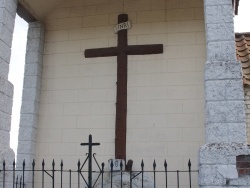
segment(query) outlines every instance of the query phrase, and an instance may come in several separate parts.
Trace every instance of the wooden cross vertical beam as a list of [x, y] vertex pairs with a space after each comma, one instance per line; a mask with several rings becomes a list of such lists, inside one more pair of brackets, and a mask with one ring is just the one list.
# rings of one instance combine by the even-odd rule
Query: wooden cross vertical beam
[[[126, 29], [118, 32], [118, 49], [117, 64], [118, 62], [117, 71], [117, 87], [116, 108], [116, 120], [115, 125], [116, 123], [115, 138], [115, 155], [116, 159], [122, 159], [126, 160], [126, 141], [127, 119], [127, 84], [128, 66], [127, 55], [125, 50], [124, 50], [127, 46], [127, 31]], [[118, 24], [121, 23], [128, 21], [128, 15], [124, 14], [118, 16]]]
[[[127, 109], [127, 78], [128, 74], [127, 72], [128, 68], [127, 55], [139, 55], [154, 54], [158, 54], [163, 53], [163, 44], [141, 45], [128, 45], [127, 33], [126, 29], [119, 31], [118, 32], [118, 46], [116, 47], [103, 48], [91, 49], [85, 49], [85, 57], [87, 58], [100, 57], [117, 56], [117, 95], [116, 114], [115, 147], [115, 155], [116, 159], [122, 159], [126, 160], [126, 143]], [[128, 21], [128, 14], [122, 14], [118, 16], [118, 24], [123, 23]]]

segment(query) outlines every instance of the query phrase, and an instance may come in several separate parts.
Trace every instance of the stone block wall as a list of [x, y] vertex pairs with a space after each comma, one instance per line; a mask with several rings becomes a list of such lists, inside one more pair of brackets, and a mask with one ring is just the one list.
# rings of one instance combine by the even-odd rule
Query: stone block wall
[[39, 111], [40, 97], [41, 89], [42, 63], [42, 59], [44, 40], [44, 26], [39, 22], [33, 22], [29, 24], [27, 40], [26, 52], [25, 67], [23, 88], [22, 101], [20, 123], [18, 140], [17, 159], [17, 165], [19, 168], [25, 158], [26, 162], [26, 166], [30, 166], [34, 158], [35, 160], [35, 155], [37, 135], [37, 131]]
[[14, 28], [16, 10], [17, 2], [14, 0], [1, 0], [0, 3], [0, 86], [1, 84], [0, 91], [0, 135], [1, 133], [0, 139], [0, 143], [4, 146], [9, 147], [9, 134], [11, 126], [12, 103], [13, 93], [13, 85], [8, 80], [9, 67], [11, 52], [12, 40], [12, 36]]
[[250, 143], [250, 86], [245, 85], [244, 89], [245, 99], [245, 108], [246, 118], [247, 134], [247, 142]]
[[[3, 160], [7, 161], [6, 162], [6, 170], [11, 169], [11, 165], [15, 157], [13, 150], [10, 147], [10, 139], [11, 119], [13, 99], [13, 87], [12, 83], [8, 81], [9, 66], [11, 54], [12, 36], [14, 28], [15, 18], [16, 14], [17, 0], [0, 0], [0, 170], [3, 166]], [[6, 173], [5, 180], [6, 182], [5, 187], [8, 188], [12, 186], [8, 184], [12, 177], [10, 173]], [[0, 175], [0, 182], [2, 186], [3, 174], [2, 172]]]
[[246, 124], [245, 111], [244, 94], [242, 78], [242, 68], [240, 63], [236, 60], [235, 51], [235, 40], [234, 35], [232, 1], [230, 0], [217, 1], [211, 0], [204, 0], [206, 33], [207, 57], [207, 62], [205, 67], [206, 115], [206, 144], [200, 148], [199, 183], [200, 187], [208, 188], [209, 187], [249, 187], [249, 179], [245, 176], [240, 178], [237, 169], [237, 156], [244, 155], [249, 155], [250, 150], [246, 142]]

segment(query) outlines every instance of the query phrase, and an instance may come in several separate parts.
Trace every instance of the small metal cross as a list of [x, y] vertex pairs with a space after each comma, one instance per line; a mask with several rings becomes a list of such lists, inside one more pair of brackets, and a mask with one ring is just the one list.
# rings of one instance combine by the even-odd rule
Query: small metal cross
[[87, 143], [82, 143], [79, 145], [84, 146], [88, 146], [88, 187], [91, 188], [92, 188], [92, 147], [95, 146], [100, 145], [100, 143], [93, 143], [92, 140], [92, 136], [90, 133], [89, 138], [89, 142]]

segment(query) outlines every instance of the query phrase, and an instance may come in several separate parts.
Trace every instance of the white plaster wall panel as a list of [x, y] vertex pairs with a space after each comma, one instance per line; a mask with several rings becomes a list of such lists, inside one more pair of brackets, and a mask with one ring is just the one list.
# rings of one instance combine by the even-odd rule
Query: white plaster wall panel
[[[152, 162], [151, 149], [155, 150], [164, 149], [159, 159], [168, 158], [173, 161], [175, 157], [168, 157], [168, 141], [181, 145], [184, 141], [195, 143], [196, 151], [192, 149], [190, 158], [196, 158], [198, 147], [202, 141], [202, 136], [195, 140], [191, 140], [191, 133], [183, 135], [183, 128], [191, 127], [195, 130], [195, 134], [200, 133], [203, 128], [202, 118], [196, 116], [203, 116], [200, 102], [203, 98], [202, 94], [203, 80], [203, 70], [205, 58], [204, 33], [204, 23], [203, 18], [195, 15], [203, 11], [202, 7], [194, 7], [195, 1], [190, 4], [171, 1], [172, 7], [167, 11], [161, 6], [168, 2], [158, 0], [156, 1], [141, 1], [125, 2], [125, 9], [133, 25], [129, 32], [128, 44], [164, 43], [164, 54], [143, 56], [128, 56], [128, 63], [128, 106], [128, 139], [138, 143], [134, 148], [129, 140], [128, 144], [128, 157], [140, 161], [142, 157], [137, 150], [140, 149], [145, 155], [145, 160]], [[39, 128], [43, 133], [39, 137], [39, 145], [41, 144], [47, 159], [52, 158], [52, 149], [59, 148], [57, 158], [63, 158], [72, 155], [61, 151], [62, 145], [70, 143], [72, 147], [78, 148], [80, 142], [83, 142], [91, 132], [96, 142], [100, 138], [102, 143], [100, 147], [93, 149], [105, 159], [114, 154], [114, 138], [116, 83], [116, 57], [85, 59], [82, 52], [86, 49], [91, 48], [117, 46], [117, 37], [113, 31], [113, 25], [117, 23], [117, 14], [113, 8], [100, 10], [100, 7], [109, 7], [109, 2], [84, 1], [84, 5], [77, 5], [72, 2], [66, 6], [62, 6], [56, 9], [57, 13], [47, 17], [45, 21], [47, 31], [44, 55], [42, 91], [39, 124]], [[47, 132], [57, 132], [62, 132], [62, 140], [51, 140], [51, 144], [46, 142], [42, 137]], [[186, 19], [181, 16], [174, 19], [167, 16], [169, 11], [175, 15], [173, 7], [178, 12], [186, 13]], [[180, 155], [178, 158], [180, 163], [180, 169], [184, 167], [184, 161], [188, 157]], [[84, 148], [80, 148], [73, 155], [84, 155]], [[192, 107], [191, 103], [195, 103], [195, 112], [188, 110]], [[37, 159], [41, 160], [39, 146], [37, 150]], [[118, 13], [120, 13], [120, 3], [116, 3]], [[177, 32], [176, 41], [171, 37]], [[45, 149], [47, 144], [51, 151]], [[196, 111], [200, 110], [199, 115], [196, 115]], [[147, 133], [146, 126], [151, 132]], [[145, 140], [144, 135], [150, 136]], [[141, 147], [144, 140], [147, 142]], [[69, 150], [74, 153], [74, 148]], [[64, 14], [59, 12], [65, 10]]]
[[169, 21], [186, 20], [194, 20], [195, 18], [195, 9], [193, 8], [188, 8], [186, 9], [172, 9], [167, 11], [166, 14], [166, 20]]
[[164, 0], [151, 0], [151, 10], [162, 10], [163, 9], [164, 10], [166, 6], [166, 1]]
[[138, 12], [139, 11], [150, 10], [151, 6], [150, 4], [150, 0], [137, 0], [139, 1], [128, 2], [124, 2], [124, 11], [127, 12], [134, 11]]
[[137, 13], [137, 23], [154, 22], [160, 22], [165, 21], [165, 16], [166, 12], [163, 10], [157, 10], [153, 11], [142, 11]]
[[191, 32], [198, 31], [196, 32], [201, 31], [205, 31], [204, 26], [204, 21], [200, 20], [187, 20], [185, 21], [181, 21], [180, 24], [180, 31], [183, 32]]

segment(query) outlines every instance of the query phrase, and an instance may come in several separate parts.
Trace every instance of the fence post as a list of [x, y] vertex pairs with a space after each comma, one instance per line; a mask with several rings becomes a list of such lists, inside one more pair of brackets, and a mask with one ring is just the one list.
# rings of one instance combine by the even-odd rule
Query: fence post
[[191, 163], [190, 158], [188, 163], [189, 173], [189, 180], [190, 188], [191, 188]]
[[25, 180], [25, 176], [24, 178], [25, 172], [25, 159], [23, 162], [23, 178], [22, 182], [23, 188], [24, 188]]
[[142, 188], [143, 188], [143, 187], [144, 181], [143, 183], [144, 179], [144, 164], [143, 159], [141, 163], [142, 177]]
[[15, 188], [15, 159], [13, 162], [13, 188]]
[[106, 164], [102, 163], [102, 171], [101, 169], [102, 177], [102, 188], [103, 188], [103, 179], [104, 169], [104, 165]]
[[61, 169], [61, 188], [64, 186], [62, 186], [63, 180], [63, 160], [61, 160], [61, 165], [60, 163]]
[[33, 160], [32, 165], [32, 188], [34, 188], [34, 183], [35, 169], [35, 160]]
[[112, 188], [113, 180], [113, 160], [111, 160], [111, 165], [110, 163], [111, 171], [111, 188]]
[[43, 158], [42, 167], [42, 188], [44, 188], [44, 169], [45, 163]]
[[122, 188], [122, 182], [123, 182], [122, 178], [123, 174], [122, 176], [123, 164], [121, 159], [120, 164], [121, 176], [121, 188]]
[[81, 162], [80, 164], [80, 159], [79, 159], [77, 164], [78, 168], [78, 188], [80, 188], [80, 168]]
[[3, 188], [5, 188], [5, 167], [6, 163], [5, 165], [5, 159], [3, 162]]
[[154, 174], [154, 188], [156, 188], [156, 175], [155, 177], [156, 164], [155, 159], [153, 164]]
[[164, 166], [165, 170], [166, 184], [166, 188], [168, 187], [168, 183], [167, 170], [167, 163], [165, 159]]
[[53, 179], [52, 184], [52, 188], [56, 187], [55, 186], [55, 162], [53, 158], [52, 167], [52, 181]]

